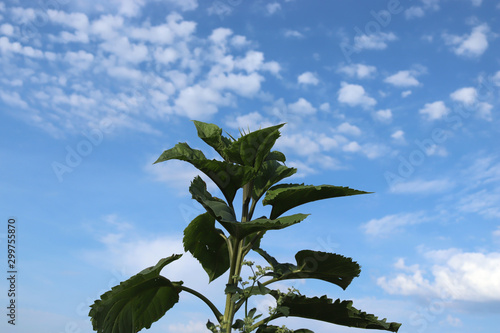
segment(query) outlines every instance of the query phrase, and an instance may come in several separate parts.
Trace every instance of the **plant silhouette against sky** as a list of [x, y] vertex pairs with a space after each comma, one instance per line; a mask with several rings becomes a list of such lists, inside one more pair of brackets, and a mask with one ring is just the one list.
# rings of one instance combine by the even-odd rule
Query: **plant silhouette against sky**
[[[191, 253], [199, 262], [208, 275], [210, 283], [225, 274], [227, 280], [226, 289], [220, 292], [225, 294], [225, 309], [218, 309], [206, 296], [184, 285], [182, 281], [172, 281], [159, 274], [164, 267], [183, 256], [179, 253], [162, 259], [154, 266], [147, 268], [103, 294], [92, 306], [89, 314], [95, 331], [102, 333], [136, 333], [144, 328], [148, 328], [178, 302], [180, 293], [185, 292], [196, 296], [210, 308], [215, 318], [207, 321], [207, 331], [229, 333], [233, 331], [242, 332], [275, 333], [285, 332], [310, 333], [308, 329], [291, 330], [271, 324], [277, 318], [292, 316], [318, 320], [339, 325], [397, 332], [401, 324], [383, 320], [354, 308], [351, 301], [332, 300], [327, 297], [306, 297], [294, 288], [283, 291], [271, 288], [275, 282], [293, 279], [319, 279], [346, 289], [354, 278], [360, 275], [360, 265], [350, 258], [337, 254], [308, 250], [299, 251], [295, 256], [296, 263], [281, 263], [261, 248], [261, 241], [267, 231], [287, 228], [306, 219], [308, 215], [299, 213], [283, 216], [288, 210], [316, 200], [369, 193], [345, 187], [328, 185], [278, 184], [282, 180], [295, 174], [297, 169], [285, 166], [285, 154], [271, 149], [280, 135], [279, 130], [284, 124], [269, 127], [245, 134], [237, 139], [224, 136], [221, 128], [213, 124], [194, 121], [199, 137], [219, 154], [223, 160], [207, 159], [202, 151], [193, 149], [186, 143], [179, 143], [172, 148], [163, 152], [155, 163], [176, 159], [189, 162], [213, 181], [221, 191], [224, 199], [218, 198], [209, 193], [205, 182], [197, 175], [191, 183], [189, 190], [193, 198], [203, 206], [206, 212], [198, 216], [185, 228], [183, 242], [185, 251]], [[269, 309], [269, 313], [257, 313], [256, 308], [248, 309], [248, 299], [259, 295], [271, 295], [276, 301], [276, 306]], [[254, 218], [255, 206], [263, 198], [262, 205], [272, 207], [269, 216]], [[245, 259], [250, 250], [256, 252], [267, 261], [268, 266], [263, 267]], [[237, 192], [241, 188], [242, 192], [241, 214], [239, 221], [233, 202]], [[242, 276], [242, 269], [246, 265], [253, 274], [246, 280]]]

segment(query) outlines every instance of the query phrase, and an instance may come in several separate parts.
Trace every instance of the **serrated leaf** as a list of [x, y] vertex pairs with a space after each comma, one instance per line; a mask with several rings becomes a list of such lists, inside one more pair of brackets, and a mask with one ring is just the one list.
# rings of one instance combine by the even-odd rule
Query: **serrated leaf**
[[269, 160], [262, 163], [261, 167], [254, 180], [252, 195], [253, 201], [258, 201], [262, 196], [269, 188], [285, 178], [289, 177], [297, 172], [297, 168], [289, 168], [281, 164], [275, 160]]
[[241, 239], [249, 235], [260, 231], [275, 230], [279, 230], [300, 222], [304, 220], [309, 214], [294, 214], [294, 215], [282, 217], [277, 219], [272, 220], [264, 218], [261, 218], [242, 223], [240, 222], [219, 221], [230, 234], [238, 239]]
[[213, 196], [207, 191], [206, 184], [199, 176], [196, 176], [192, 182], [189, 190], [192, 195], [193, 199], [199, 202], [216, 220], [220, 222], [225, 221], [236, 221], [234, 210], [226, 204], [223, 200]]
[[178, 143], [173, 148], [164, 151], [154, 163], [158, 163], [174, 159], [185, 161], [191, 164], [210, 178], [219, 188], [228, 202], [232, 202], [238, 189], [255, 177], [255, 170], [250, 167], [238, 165], [229, 162], [214, 160], [207, 160], [202, 151], [193, 149], [186, 143]]
[[220, 233], [221, 231], [215, 228], [215, 218], [208, 213], [205, 213], [198, 216], [185, 228], [183, 242], [185, 251], [189, 251], [200, 263], [209, 276], [209, 282], [211, 282], [227, 271], [230, 266], [229, 254], [226, 241]]
[[272, 205], [272, 211], [270, 217], [272, 219], [279, 216], [290, 209], [309, 202], [330, 198], [347, 196], [370, 193], [372, 192], [359, 191], [348, 187], [344, 187], [329, 185], [319, 185], [319, 186], [299, 184], [280, 184], [269, 189], [263, 201], [263, 205]]
[[[381, 320], [372, 314], [368, 314], [357, 309], [352, 306], [352, 301], [340, 301], [340, 299], [334, 301], [326, 296], [309, 298], [305, 296], [293, 295], [281, 295], [276, 291], [272, 291], [271, 294], [276, 299], [281, 301], [281, 306], [285, 306], [289, 308], [289, 312], [288, 316], [292, 316], [324, 321], [330, 323], [345, 326], [369, 329], [376, 329], [397, 332], [401, 324], [393, 322], [386, 322], [386, 319]], [[284, 315], [278, 315], [279, 318]]]
[[120, 333], [127, 332], [134, 333], [138, 332], [144, 328], [150, 328], [153, 322], [157, 321], [171, 308], [178, 302], [180, 290], [179, 286], [183, 282], [172, 282], [164, 277], [159, 275], [160, 271], [168, 264], [180, 258], [182, 255], [173, 255], [169, 257], [162, 259], [154, 266], [147, 268], [111, 289], [94, 302], [89, 313], [93, 325], [93, 329], [99, 333]]
[[251, 166], [257, 170], [268, 155], [275, 142], [280, 135], [279, 130], [284, 124], [273, 126], [252, 132], [241, 137], [227, 148], [223, 152], [228, 159], [232, 162], [247, 166]]
[[[257, 333], [275, 333], [279, 331], [280, 327], [278, 326], [268, 325], [270, 326], [265, 325], [261, 325], [256, 332]], [[306, 329], [297, 329], [299, 330], [295, 330], [289, 331], [292, 333], [314, 333], [313, 331]]]
[[297, 264], [285, 263], [279, 263], [277, 260], [262, 249], [254, 249], [273, 267], [273, 277], [279, 280], [312, 278], [329, 282], [337, 285], [344, 289], [346, 289], [355, 277], [359, 276], [361, 271], [359, 264], [354, 261], [350, 258], [337, 254], [328, 253], [319, 251], [303, 250], [298, 252], [295, 256]]
[[217, 126], [217, 125], [209, 123], [205, 123], [200, 121], [193, 120], [197, 130], [198, 137], [202, 139], [206, 143], [216, 150], [225, 160], [226, 158], [223, 152], [231, 145], [231, 140], [227, 138], [222, 135], [222, 129]]

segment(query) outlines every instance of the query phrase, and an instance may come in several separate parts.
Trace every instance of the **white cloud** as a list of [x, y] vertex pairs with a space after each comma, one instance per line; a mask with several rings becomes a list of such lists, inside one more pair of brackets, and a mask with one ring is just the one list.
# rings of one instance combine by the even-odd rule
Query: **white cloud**
[[[149, 26], [137, 28], [133, 28], [130, 33], [131, 38], [150, 42], [156, 44], [174, 44], [177, 38], [183, 39], [187, 39], [196, 31], [196, 23], [191, 21], [184, 21], [182, 17], [178, 13], [174, 13], [167, 16], [165, 24], [154, 26]], [[231, 31], [228, 29], [222, 29], [222, 32], [226, 30]]]
[[110, 41], [105, 42], [100, 45], [101, 49], [115, 55], [119, 58], [125, 61], [130, 63], [137, 64], [142, 62], [146, 60], [149, 52], [147, 47], [143, 44], [139, 44], [131, 43], [127, 37], [124, 36], [117, 39]]
[[189, 323], [185, 324], [169, 324], [168, 327], [168, 332], [175, 333], [197, 333], [202, 332], [207, 330], [206, 326], [206, 322], [202, 321], [204, 322], [198, 321], [199, 322], [190, 321]]
[[364, 89], [361, 85], [351, 84], [345, 82], [341, 82], [341, 87], [338, 92], [338, 102], [347, 104], [352, 107], [359, 106], [366, 108], [372, 107], [376, 104], [376, 100], [373, 98], [367, 95]]
[[8, 37], [2, 36], [4, 37], [0, 37], [0, 51], [3, 53], [15, 53], [23, 55], [27, 57], [34, 58], [43, 58], [44, 54], [41, 50], [35, 49], [30, 46], [22, 46], [19, 42], [15, 42], [11, 43]]
[[469, 35], [465, 35], [459, 36], [455, 35], [443, 34], [443, 37], [447, 45], [451, 45], [453, 50], [456, 55], [468, 57], [478, 57], [482, 55], [487, 49], [489, 45], [488, 42], [488, 36], [487, 36], [490, 31], [489, 25], [485, 23], [478, 26], [474, 27]]
[[164, 48], [158, 47], [154, 52], [154, 57], [157, 62], [164, 64], [168, 64], [176, 61], [180, 56], [178, 52], [173, 48], [171, 47]]
[[97, 20], [92, 21], [90, 28], [90, 32], [97, 35], [101, 38], [105, 40], [109, 40], [117, 37], [119, 34], [118, 30], [123, 27], [124, 21], [123, 17], [119, 16], [107, 15], [103, 15]]
[[493, 112], [491, 112], [494, 107], [490, 103], [484, 102], [480, 102], [479, 104], [478, 102], [477, 109], [478, 115], [479, 117], [488, 121], [492, 121], [493, 120], [492, 113]]
[[348, 122], [344, 122], [337, 127], [336, 130], [340, 133], [357, 136], [361, 134], [362, 133], [360, 129], [357, 126], [349, 124]]
[[384, 78], [384, 82], [389, 83], [395, 86], [400, 87], [404, 87], [417, 86], [421, 83], [414, 77], [419, 74], [416, 71], [402, 70], [390, 76], [385, 79]]
[[367, 35], [365, 34], [354, 37], [354, 49], [359, 50], [367, 49], [374, 50], [381, 50], [387, 48], [387, 42], [398, 40], [395, 34], [391, 32], [389, 33], [381, 32], [373, 34]]
[[384, 110], [379, 110], [374, 113], [374, 116], [376, 120], [383, 122], [388, 122], [392, 121], [392, 113], [391, 109], [382, 109]]
[[389, 215], [379, 219], [373, 219], [361, 225], [361, 229], [368, 235], [377, 237], [386, 236], [397, 232], [401, 232], [405, 226], [413, 225], [422, 223], [427, 221], [428, 219], [423, 216], [423, 213], [420, 212], [416, 213], [403, 213], [399, 214]]
[[181, 10], [184, 11], [189, 11], [194, 10], [198, 8], [198, 0], [168, 0], [166, 1], [177, 7]]
[[233, 119], [227, 120], [226, 122], [227, 126], [236, 129], [243, 129], [247, 130], [249, 127], [252, 132], [261, 128], [265, 128], [274, 125], [266, 120], [264, 118], [259, 112], [253, 112], [245, 115], [237, 116]]
[[18, 22], [21, 24], [23, 23], [27, 23], [34, 20], [36, 17], [35, 9], [31, 8], [13, 7], [10, 9], [13, 21]]
[[264, 63], [264, 56], [262, 52], [252, 50], [247, 52], [244, 58], [237, 59], [235, 62], [235, 68], [242, 69], [249, 73], [253, 72], [257, 70], [261, 69]]
[[352, 77], [356, 77], [360, 79], [370, 78], [371, 77], [375, 74], [377, 70], [376, 67], [362, 64], [351, 64], [349, 65], [341, 66], [338, 71], [346, 74]]
[[419, 193], [420, 194], [430, 194], [446, 192], [447, 191], [454, 187], [455, 183], [447, 179], [441, 179], [437, 180], [418, 180], [402, 182], [394, 184], [390, 187], [390, 192], [394, 193], [413, 194]]
[[403, 91], [401, 94], [402, 97], [405, 98], [412, 94], [412, 91], [410, 90], [405, 90], [407, 91]]
[[94, 60], [94, 55], [90, 53], [88, 53], [82, 50], [77, 51], [79, 52], [75, 52], [69, 51], [65, 54], [64, 59], [66, 61], [72, 66], [81, 70], [84, 70], [88, 68]]
[[426, 103], [423, 108], [419, 110], [419, 114], [426, 115], [428, 121], [438, 120], [444, 117], [450, 112], [449, 108], [445, 105], [443, 101], [435, 101], [437, 102], [430, 103]]
[[319, 153], [321, 149], [319, 144], [307, 134], [293, 134], [289, 135], [285, 133], [280, 138], [276, 143], [276, 148], [280, 149], [283, 148], [288, 149], [292, 149], [296, 153], [302, 156], [305, 156], [317, 153]]
[[186, 88], [180, 92], [178, 97], [175, 101], [176, 111], [177, 114], [182, 115], [191, 119], [207, 119], [212, 115], [218, 112], [218, 107], [231, 105], [232, 101], [229, 95], [222, 95], [217, 90], [207, 87], [203, 87], [197, 84]]
[[305, 72], [298, 76], [298, 83], [307, 85], [308, 84], [312, 85], [316, 85], [320, 82], [319, 81], [316, 74], [311, 72]]
[[494, 76], [493, 75], [492, 80], [495, 84], [495, 85], [500, 86], [500, 71], [499, 71], [497, 72], [496, 72]]
[[235, 74], [231, 73], [227, 75], [221, 74], [215, 77], [210, 78], [209, 82], [210, 86], [218, 90], [222, 90], [225, 89], [233, 91], [239, 95], [250, 98], [256, 95], [260, 90], [261, 86], [261, 82], [264, 81], [264, 77], [254, 72], [248, 75], [241, 74]]
[[232, 14], [234, 7], [228, 5], [222, 2], [218, 1], [214, 1], [211, 6], [207, 8], [207, 11], [209, 15], [217, 15], [220, 17], [228, 16]]
[[481, 6], [482, 2], [482, 0], [471, 0], [472, 5], [477, 7]]
[[487, 218], [491, 218], [496, 219], [500, 218], [500, 191], [496, 190], [481, 189], [481, 190], [468, 194], [461, 198], [458, 205], [458, 209], [463, 212], [472, 213], [476, 213], [483, 216]]
[[343, 151], [353, 153], [358, 152], [362, 150], [362, 148], [356, 141], [352, 141], [342, 147], [342, 149]]
[[326, 112], [330, 111], [330, 104], [327, 102], [323, 103], [322, 103], [319, 108], [322, 111]]
[[408, 19], [423, 17], [425, 14], [425, 12], [422, 7], [418, 6], [413, 6], [405, 10], [405, 18]]
[[[377, 284], [390, 294], [415, 295], [438, 297], [447, 301], [492, 302], [500, 302], [500, 253], [494, 252], [489, 253], [471, 252], [464, 252], [454, 249], [429, 251], [425, 254], [433, 263], [432, 268], [428, 270], [420, 268], [420, 266], [402, 267], [406, 272], [399, 273], [395, 278], [381, 277], [377, 279]], [[432, 275], [432, 278], [425, 278]]]
[[77, 30], [87, 30], [89, 26], [89, 21], [87, 16], [83, 13], [71, 13], [69, 14], [63, 11], [48, 9], [47, 13], [52, 22], [59, 23], [73, 28]]
[[139, 70], [122, 66], [115, 66], [111, 67], [107, 67], [107, 74], [113, 77], [126, 79], [133, 80], [140, 80], [142, 76], [143, 78], [143, 73]]
[[11, 25], [7, 23], [5, 23], [0, 26], [0, 34], [2, 34], [6, 36], [12, 36], [14, 32], [14, 27]]
[[0, 91], [0, 98], [7, 104], [11, 106], [23, 108], [25, 109], [28, 108], [28, 104], [23, 100], [17, 92], [12, 92]]
[[303, 38], [304, 36], [303, 34], [298, 31], [294, 30], [287, 29], [286, 31], [285, 29], [284, 35], [285, 37], [296, 38]]
[[288, 104], [288, 110], [293, 113], [299, 115], [310, 115], [315, 113], [317, 109], [313, 107], [310, 102], [303, 98], [298, 98], [297, 102]]
[[274, 2], [272, 3], [268, 3], [266, 6], [267, 13], [270, 15], [272, 15], [280, 10], [281, 10], [281, 6], [278, 2]]
[[405, 135], [404, 131], [400, 130], [397, 130], [397, 131], [392, 134], [391, 133], [391, 138], [393, 138], [396, 142], [403, 143], [405, 142], [404, 133]]
[[455, 101], [460, 102], [467, 106], [471, 106], [472, 105], [476, 102], [477, 96], [477, 92], [475, 88], [471, 87], [467, 87], [456, 90], [455, 92], [454, 92], [450, 94], [451, 99]]

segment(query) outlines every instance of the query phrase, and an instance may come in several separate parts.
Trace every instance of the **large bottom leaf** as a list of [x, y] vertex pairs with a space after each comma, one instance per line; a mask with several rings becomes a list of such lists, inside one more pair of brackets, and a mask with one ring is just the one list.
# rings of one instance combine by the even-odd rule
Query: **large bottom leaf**
[[159, 274], [163, 267], [175, 260], [179, 259], [182, 255], [174, 255], [170, 257], [162, 259], [154, 266], [147, 268], [125, 281], [121, 283], [102, 295], [100, 300], [96, 300], [92, 306], [89, 315], [92, 321], [93, 329], [99, 333], [136, 333], [145, 328], [150, 328], [153, 322], [159, 319], [172, 307], [178, 302], [181, 282], [172, 282]]

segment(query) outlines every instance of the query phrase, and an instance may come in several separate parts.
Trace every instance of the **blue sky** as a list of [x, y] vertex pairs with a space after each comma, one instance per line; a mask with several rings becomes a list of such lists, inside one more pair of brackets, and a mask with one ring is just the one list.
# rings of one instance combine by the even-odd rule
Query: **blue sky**
[[[404, 324], [399, 332], [491, 332], [496, 329], [500, 307], [500, 185], [499, 117], [500, 93], [499, 0], [276, 1], [116, 0], [94, 3], [80, 0], [28, 1], [0, 1], [0, 174], [1, 242], [5, 248], [7, 219], [14, 215], [18, 226], [18, 322], [14, 329], [1, 319], [1, 332], [91, 332], [87, 308], [101, 293], [162, 258], [182, 251], [182, 230], [202, 210], [186, 190], [197, 171], [189, 165], [173, 162], [151, 165], [161, 152], [183, 141], [215, 157], [197, 137], [191, 119], [215, 123], [235, 136], [240, 128], [253, 129], [286, 122], [276, 146], [288, 156], [288, 165], [299, 168], [291, 182], [348, 186], [376, 193], [307, 204], [296, 211], [313, 214], [301, 224], [267, 235], [262, 246], [281, 261], [293, 262], [294, 253], [302, 249], [336, 252], [352, 257], [362, 265], [362, 273], [346, 291], [315, 281], [289, 282], [306, 294], [354, 300], [355, 307]], [[210, 314], [197, 299], [184, 295], [176, 306], [151, 328], [150, 332], [186, 333], [203, 331]], [[164, 275], [208, 294], [221, 304], [225, 277], [207, 285], [208, 278], [188, 254], [162, 271]], [[308, 327], [316, 332], [329, 332], [333, 327], [317, 322], [289, 319], [290, 328]], [[4, 309], [8, 301], [6, 280], [2, 278], [0, 300]], [[270, 299], [257, 299], [253, 305], [265, 312]], [[337, 332], [354, 332], [360, 330], [338, 327]]]

